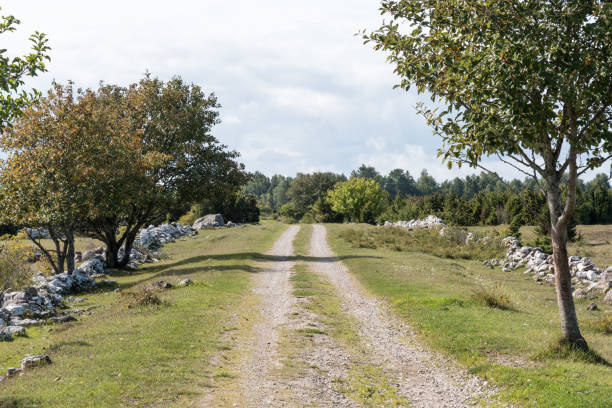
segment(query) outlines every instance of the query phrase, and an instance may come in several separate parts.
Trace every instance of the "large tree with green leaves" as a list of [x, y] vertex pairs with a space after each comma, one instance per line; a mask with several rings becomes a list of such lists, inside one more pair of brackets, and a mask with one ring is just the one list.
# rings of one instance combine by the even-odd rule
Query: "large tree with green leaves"
[[[383, 0], [380, 12], [389, 19], [375, 32], [363, 34], [366, 41], [374, 43], [374, 48], [388, 53], [388, 59], [401, 79], [399, 86], [407, 90], [414, 85], [419, 93], [426, 93], [446, 109], [420, 107], [428, 122], [444, 140], [440, 154], [448, 165], [466, 163], [474, 167], [483, 167], [481, 159], [493, 156], [539, 181], [547, 199], [555, 269], [555, 283], [564, 340], [577, 347], [587, 349], [587, 344], [580, 332], [573, 300], [567, 250], [567, 228], [576, 208], [576, 183], [580, 174], [603, 165], [612, 154], [612, 131], [610, 126], [612, 91], [612, 2], [601, 0], [538, 1], [488, 0]], [[567, 174], [567, 183], [562, 182], [563, 174]]]
[[374, 222], [377, 216], [381, 214], [385, 207], [388, 195], [382, 188], [379, 183], [369, 178], [353, 177], [346, 181], [337, 183], [333, 189], [328, 192], [327, 198], [331, 206], [332, 210], [342, 215], [348, 220], [352, 222]]
[[[46, 71], [45, 61], [50, 59], [47, 53], [50, 50], [44, 33], [36, 32], [29, 37], [32, 44], [32, 52], [26, 55], [18, 57], [8, 57], [6, 49], [0, 49], [0, 132], [5, 127], [10, 124], [13, 119], [21, 113], [22, 109], [26, 108], [32, 101], [40, 96], [39, 92], [32, 90], [30, 93], [22, 89], [25, 84], [24, 79], [27, 77], [35, 77], [38, 73]], [[13, 16], [0, 16], [0, 34], [15, 31], [20, 21]]]
[[[139, 153], [140, 133], [132, 129], [129, 119], [124, 113], [126, 109], [121, 90], [115, 87], [103, 86], [97, 91], [74, 90], [71, 84], [64, 86], [55, 84], [46, 97], [22, 112], [13, 125], [5, 131], [0, 139], [0, 148], [9, 155], [0, 165], [0, 211], [3, 221], [28, 228], [28, 236], [47, 258], [56, 273], [74, 270], [74, 236], [86, 223], [87, 219], [111, 216], [137, 200], [143, 190], [151, 187], [141, 173], [150, 165]], [[30, 229], [46, 229], [54, 243], [54, 249], [50, 249], [41, 243], [41, 236]]]
[[[129, 261], [129, 256], [138, 232], [145, 224], [164, 219], [169, 209], [176, 203], [191, 203], [220, 196], [230, 196], [249, 179], [244, 166], [234, 160], [240, 155], [219, 142], [212, 133], [212, 128], [219, 123], [218, 103], [215, 94], [207, 94], [198, 86], [185, 83], [181, 78], [176, 77], [167, 82], [147, 76], [123, 91], [127, 115], [131, 123], [131, 129], [139, 134], [139, 147], [134, 159], [146, 161], [148, 165], [142, 167], [139, 176], [146, 180], [138, 194], [115, 212], [90, 219], [85, 230], [92, 237], [105, 242], [107, 263], [112, 267], [125, 267]], [[120, 256], [120, 248], [124, 248], [123, 256]]]

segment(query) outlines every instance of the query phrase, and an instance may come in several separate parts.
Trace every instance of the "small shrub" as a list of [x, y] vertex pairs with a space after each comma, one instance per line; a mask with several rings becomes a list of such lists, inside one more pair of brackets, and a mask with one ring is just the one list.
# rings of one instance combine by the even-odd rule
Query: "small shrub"
[[472, 291], [472, 299], [478, 303], [489, 307], [504, 310], [512, 310], [512, 303], [509, 297], [501, 290], [501, 286], [498, 284], [490, 288], [482, 286]]
[[162, 289], [157, 288], [147, 287], [143, 287], [136, 291], [122, 292], [122, 297], [127, 298], [127, 307], [131, 308], [139, 306], [141, 307], [152, 306], [160, 306], [165, 305], [168, 303], [161, 299], [159, 295]]
[[312, 213], [308, 212], [301, 218], [300, 223], [305, 224], [312, 224], [316, 223], [316, 221], [313, 216]]
[[605, 334], [612, 334], [612, 312], [608, 312], [603, 314], [599, 317], [597, 319], [593, 319], [587, 322], [587, 326], [593, 330]]
[[34, 272], [28, 259], [33, 257], [32, 248], [28, 243], [18, 237], [13, 237], [0, 242], [0, 290], [5, 290], [11, 288], [15, 290], [21, 289], [29, 285]]
[[192, 225], [196, 220], [202, 216], [202, 206], [199, 204], [195, 204], [193, 205], [192, 205], [189, 211], [179, 218], [178, 222], [182, 225]]
[[581, 349], [564, 339], [560, 339], [549, 344], [546, 348], [532, 356], [532, 359], [538, 361], [554, 359], [563, 360], [569, 360], [569, 361], [610, 366], [610, 364], [602, 357], [594, 351], [590, 349], [586, 350]]

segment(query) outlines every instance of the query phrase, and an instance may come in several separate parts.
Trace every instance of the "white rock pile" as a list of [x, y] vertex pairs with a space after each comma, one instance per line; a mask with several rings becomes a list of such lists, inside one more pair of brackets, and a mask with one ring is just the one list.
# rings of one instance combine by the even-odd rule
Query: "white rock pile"
[[56, 322], [65, 322], [61, 319], [57, 319], [57, 307], [64, 301], [64, 296], [103, 286], [111, 287], [116, 285], [115, 281], [108, 280], [97, 282], [95, 277], [105, 277], [106, 265], [103, 256], [97, 255], [82, 264], [70, 274], [66, 273], [57, 274], [47, 277], [38, 272], [32, 279], [33, 285], [22, 291], [0, 293], [0, 340], [11, 340], [14, 335], [25, 335], [25, 327], [43, 324], [47, 319]]
[[179, 223], [173, 223], [171, 224], [163, 224], [157, 227], [152, 225], [139, 231], [139, 233], [135, 242], [141, 246], [151, 248], [156, 248], [168, 242], [173, 242], [177, 239], [189, 235], [194, 235], [195, 228], [189, 225], [183, 226]]
[[[506, 237], [501, 241], [507, 249], [506, 258], [501, 262], [496, 260], [484, 261], [485, 265], [502, 267], [502, 271], [509, 271], [525, 267], [525, 274], [533, 275], [535, 282], [555, 283], [554, 268], [552, 255], [546, 253], [540, 248], [534, 248], [526, 246], [521, 246], [519, 240], [514, 237]], [[599, 294], [605, 294], [604, 302], [612, 305], [612, 267], [601, 269], [595, 266], [591, 259], [586, 257], [570, 256], [568, 260], [573, 284], [576, 288], [573, 294], [575, 298], [589, 298], [594, 299]]]
[[389, 226], [406, 228], [410, 230], [417, 228], [425, 228], [446, 227], [442, 219], [433, 215], [430, 215], [425, 218], [407, 221], [399, 221], [395, 222], [385, 221], [384, 226]]
[[[6, 374], [7, 377], [11, 377], [16, 375], [21, 374], [25, 371], [30, 369], [43, 366], [51, 363], [51, 358], [47, 355], [28, 355], [22, 360], [20, 368], [11, 367], [7, 369]], [[0, 377], [0, 381], [4, 379], [4, 377]]]

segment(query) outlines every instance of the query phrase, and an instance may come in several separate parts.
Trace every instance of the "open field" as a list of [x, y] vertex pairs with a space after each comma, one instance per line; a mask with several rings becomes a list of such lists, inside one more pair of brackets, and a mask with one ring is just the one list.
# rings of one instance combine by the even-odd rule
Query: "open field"
[[[525, 277], [519, 272], [502, 273], [499, 269], [490, 270], [477, 261], [451, 260], [413, 252], [400, 252], [389, 249], [352, 248], [338, 235], [348, 228], [376, 228], [365, 225], [352, 226], [328, 224], [330, 244], [339, 257], [353, 255], [344, 260], [347, 266], [372, 293], [388, 300], [400, 316], [416, 328], [429, 345], [456, 358], [474, 372], [500, 386], [503, 399], [522, 406], [551, 407], [607, 407], [612, 405], [612, 367], [599, 364], [586, 363], [579, 359], [553, 359], [542, 357], [560, 334], [556, 299], [553, 287], [536, 285], [530, 277]], [[577, 310], [584, 334], [591, 347], [608, 361], [612, 361], [612, 338], [588, 327], [587, 322], [612, 309], [604, 306], [603, 311], [587, 312], [585, 301], [577, 301]], [[472, 298], [472, 294], [481, 287], [494, 288], [497, 284], [513, 305], [509, 311], [484, 306]], [[587, 227], [584, 231], [597, 236], [599, 229]]]
[[[357, 407], [402, 406], [425, 407], [440, 394], [450, 399], [451, 407], [467, 406], [452, 385], [467, 374], [475, 374], [498, 387], [498, 395], [479, 397], [483, 406], [568, 407], [609, 407], [612, 403], [612, 368], [604, 363], [588, 362], [584, 355], [555, 356], [550, 347], [560, 334], [557, 304], [552, 286], [538, 285], [518, 271], [505, 273], [485, 267], [479, 260], [447, 259], [394, 247], [356, 248], [339, 235], [344, 232], [374, 229], [368, 225], [327, 224], [327, 240], [338, 258], [320, 252], [325, 239], [312, 240], [313, 226], [301, 225], [293, 243], [293, 256], [268, 253], [287, 226], [274, 221], [235, 229], [204, 230], [196, 237], [163, 246], [164, 262], [145, 265], [132, 274], [120, 273], [115, 276], [124, 294], [109, 291], [81, 295], [87, 299], [73, 308], [97, 307], [74, 323], [28, 329], [28, 337], [0, 344], [0, 371], [17, 364], [27, 354], [49, 353], [54, 363], [1, 383], [0, 407], [95, 407], [288, 406]], [[612, 311], [612, 307], [600, 305], [601, 311], [586, 312], [586, 301], [576, 302], [583, 333], [592, 348], [606, 361], [612, 361], [612, 338], [588, 323]], [[126, 295], [161, 279], [175, 283], [187, 276], [196, 282], [190, 286], [162, 291], [162, 306], [127, 306], [134, 300]], [[606, 227], [581, 228], [587, 241], [606, 248]], [[430, 364], [416, 356], [429, 348], [442, 355], [442, 365]], [[492, 308], [480, 303], [477, 293], [496, 294], [501, 307]], [[456, 379], [434, 384], [429, 382], [441, 375]], [[403, 323], [415, 329], [417, 343], [413, 342], [411, 329], [403, 333]], [[362, 285], [341, 269], [340, 259]], [[281, 251], [292, 252], [286, 238]], [[276, 307], [284, 310], [274, 318]], [[78, 244], [85, 248], [91, 241]]]
[[0, 407], [48, 407], [189, 406], [218, 373], [211, 370], [208, 364], [211, 357], [225, 347], [220, 337], [230, 329], [231, 316], [249, 287], [251, 274], [256, 271], [253, 266], [258, 255], [268, 249], [285, 228], [281, 223], [268, 223], [244, 228], [202, 231], [196, 238], [165, 245], [164, 251], [170, 258], [159, 264], [148, 264], [132, 274], [125, 274], [116, 277], [123, 292], [133, 290], [161, 279], [174, 283], [187, 277], [197, 282], [192, 286], [165, 291], [162, 296], [168, 305], [127, 308], [127, 299], [114, 292], [85, 294], [86, 301], [74, 306], [83, 309], [92, 306], [100, 306], [89, 316], [80, 317], [78, 322], [55, 326], [28, 328], [28, 338], [18, 338], [12, 342], [0, 343], [0, 369], [16, 366], [26, 354], [48, 353], [53, 361], [50, 366], [30, 371], [23, 376], [3, 382], [1, 386]]

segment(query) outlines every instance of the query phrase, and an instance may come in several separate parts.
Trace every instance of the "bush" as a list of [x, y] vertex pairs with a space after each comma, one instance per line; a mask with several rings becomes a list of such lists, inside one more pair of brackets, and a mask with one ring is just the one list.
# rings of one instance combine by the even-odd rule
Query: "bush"
[[127, 307], [131, 308], [139, 306], [143, 307], [150, 306], [157, 306], [166, 305], [167, 303], [159, 297], [160, 292], [161, 294], [161, 289], [152, 287], [141, 287], [139, 290], [133, 291], [122, 292], [122, 297], [127, 298]]
[[5, 240], [0, 243], [0, 292], [10, 288], [15, 290], [24, 288], [30, 284], [34, 271], [27, 259], [32, 259], [33, 255], [31, 246], [19, 237], [15, 237]]
[[387, 248], [399, 251], [412, 251], [421, 252], [445, 258], [456, 259], [473, 259], [478, 260], [495, 258], [500, 257], [504, 252], [500, 239], [494, 238], [479, 241], [477, 236], [470, 243], [465, 243], [466, 233], [454, 228], [449, 228], [446, 234], [440, 236], [439, 229], [426, 229], [411, 231], [404, 228], [394, 227], [378, 227], [369, 229], [351, 228], [342, 232], [340, 236], [354, 248]]
[[309, 212], [308, 212], [301, 218], [300, 223], [305, 224], [312, 224], [316, 223], [316, 221], [312, 214]]
[[472, 291], [472, 299], [478, 303], [482, 305], [503, 310], [511, 310], [513, 307], [510, 298], [502, 291], [501, 286], [498, 284], [490, 288], [482, 286]]
[[192, 225], [196, 220], [202, 216], [202, 206], [199, 204], [194, 204], [187, 213], [180, 217], [178, 221], [181, 225]]

